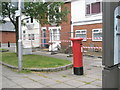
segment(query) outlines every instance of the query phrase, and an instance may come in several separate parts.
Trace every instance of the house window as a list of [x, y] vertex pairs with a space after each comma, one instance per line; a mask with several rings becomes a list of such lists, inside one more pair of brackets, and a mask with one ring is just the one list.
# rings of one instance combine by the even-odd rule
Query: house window
[[87, 5], [86, 6], [86, 14], [90, 14], [90, 4], [89, 4]]
[[42, 44], [43, 42], [42, 46], [45, 47], [46, 45], [47, 40], [45, 39], [47, 39], [46, 36], [47, 38], [46, 27], [43, 28], [42, 26]]
[[53, 41], [59, 41], [60, 39], [60, 29], [56, 28], [52, 28], [54, 29], [51, 29], [50, 34], [50, 40]]
[[92, 32], [92, 41], [102, 41], [102, 29], [93, 29]]
[[22, 32], [25, 33], [25, 31]]
[[23, 35], [23, 40], [27, 39], [26, 38], [26, 35]]
[[35, 35], [33, 34], [31, 34], [31, 39], [34, 40], [35, 40]]
[[53, 34], [52, 32], [53, 40], [59, 40], [57, 29], [53, 29]]
[[29, 23], [29, 20], [27, 18], [26, 23]]
[[28, 34], [28, 39], [31, 40], [31, 34]]
[[35, 35], [33, 34], [28, 34], [29, 41], [30, 40], [35, 40]]
[[97, 3], [92, 3], [91, 7], [91, 11], [93, 15], [94, 14], [100, 13], [100, 2], [95, 2]]
[[86, 37], [87, 39], [87, 33], [86, 32], [88, 31], [84, 30], [76, 30], [75, 35], [76, 38], [80, 37], [78, 38], [83, 38], [83, 41], [87, 41]]
[[102, 9], [101, 11], [102, 6], [101, 8], [101, 2], [93, 2], [95, 3], [86, 4], [86, 15], [90, 15], [97, 14], [101, 13]]

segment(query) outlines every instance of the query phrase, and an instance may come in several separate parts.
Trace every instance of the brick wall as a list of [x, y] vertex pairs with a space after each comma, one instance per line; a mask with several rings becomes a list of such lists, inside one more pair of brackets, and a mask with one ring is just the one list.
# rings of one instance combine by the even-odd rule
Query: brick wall
[[12, 43], [16, 43], [16, 33], [14, 32], [0, 32], [0, 36], [1, 38], [0, 42], [4, 43], [8, 43], [8, 42]]
[[[67, 16], [67, 22], [64, 22], [60, 25], [58, 26], [61, 26], [60, 35], [60, 40], [69, 40], [69, 39], [71, 35], [70, 33], [65, 33], [67, 32], [71, 32], [71, 23], [70, 25], [71, 19], [71, 13], [69, 13]], [[47, 29], [46, 34], [47, 32], [47, 37], [50, 37], [49, 33], [50, 35], [48, 28], [51, 27], [56, 27], [54, 26], [49, 25], [45, 25], [41, 27], [46, 27]], [[68, 42], [62, 42], [61, 44], [63, 48], [69, 47], [67, 46], [70, 45], [70, 43]], [[67, 7], [69, 11], [71, 11], [71, 3], [69, 2], [64, 4], [65, 6], [66, 7]], [[49, 39], [46, 40], [49, 41]]]
[[[67, 19], [68, 21], [67, 22], [63, 22], [61, 26], [61, 40], [69, 40], [71, 36], [71, 35], [72, 34], [67, 32], [71, 32], [71, 12], [67, 15]], [[60, 44], [64, 47], [62, 48], [67, 48], [69, 44], [70, 46], [70, 43], [68, 42], [64, 42]], [[66, 3], [65, 6], [69, 9], [67, 10], [71, 11], [71, 3], [69, 2], [70, 3]]]
[[[86, 29], [87, 31], [87, 38], [92, 38], [92, 29], [102, 28], [102, 24], [100, 23], [101, 24], [96, 24], [86, 25], [74, 26], [73, 28], [75, 32], [75, 30], [79, 30]], [[93, 41], [90, 39], [86, 40], [88, 41], [83, 41], [83, 46], [91, 46], [89, 45], [94, 44], [95, 47], [102, 47], [102, 41]]]

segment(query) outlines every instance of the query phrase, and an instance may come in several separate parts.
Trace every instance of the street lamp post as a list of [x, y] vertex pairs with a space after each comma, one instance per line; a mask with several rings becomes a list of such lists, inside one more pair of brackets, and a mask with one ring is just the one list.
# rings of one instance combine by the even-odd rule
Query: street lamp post
[[21, 22], [21, 0], [19, 0], [18, 3], [18, 14], [19, 12], [18, 21], [18, 31], [19, 35], [18, 42], [18, 70], [21, 71], [22, 69], [22, 35]]
[[16, 21], [18, 21], [17, 25], [18, 23], [18, 70], [21, 71], [22, 69], [22, 35], [21, 22], [21, 10], [24, 9], [24, 0], [11, 0], [12, 6], [13, 4], [15, 8], [17, 8], [19, 9], [15, 11]]

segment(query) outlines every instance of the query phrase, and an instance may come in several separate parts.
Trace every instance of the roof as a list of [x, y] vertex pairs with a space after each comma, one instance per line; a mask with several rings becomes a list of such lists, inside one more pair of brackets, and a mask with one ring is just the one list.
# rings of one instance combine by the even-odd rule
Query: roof
[[0, 23], [0, 31], [13, 31], [14, 33], [15, 30], [14, 25], [9, 21], [5, 22], [7, 23]]

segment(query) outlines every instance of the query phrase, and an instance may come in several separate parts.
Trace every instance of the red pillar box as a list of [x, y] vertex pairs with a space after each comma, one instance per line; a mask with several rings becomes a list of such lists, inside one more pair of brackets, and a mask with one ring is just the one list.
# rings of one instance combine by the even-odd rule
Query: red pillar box
[[73, 38], [71, 39], [73, 44], [72, 50], [73, 48], [73, 62], [74, 70], [74, 74], [79, 75], [83, 75], [83, 66], [82, 53], [82, 47], [81, 49], [82, 45], [82, 40], [84, 39], [80, 38]]

